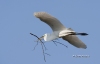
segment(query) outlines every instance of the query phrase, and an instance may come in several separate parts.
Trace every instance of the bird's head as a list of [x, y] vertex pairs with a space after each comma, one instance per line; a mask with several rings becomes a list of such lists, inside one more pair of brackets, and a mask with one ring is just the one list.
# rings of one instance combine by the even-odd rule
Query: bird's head
[[50, 34], [48, 33], [47, 33], [43, 35], [45, 41], [47, 41], [48, 38]]

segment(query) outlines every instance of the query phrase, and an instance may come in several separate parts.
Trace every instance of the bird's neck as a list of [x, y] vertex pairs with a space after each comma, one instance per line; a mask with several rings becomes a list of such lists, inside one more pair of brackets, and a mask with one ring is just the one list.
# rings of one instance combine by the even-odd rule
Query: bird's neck
[[54, 40], [58, 38], [55, 33], [50, 33], [52, 34], [47, 34], [44, 40], [46, 41], [50, 41]]

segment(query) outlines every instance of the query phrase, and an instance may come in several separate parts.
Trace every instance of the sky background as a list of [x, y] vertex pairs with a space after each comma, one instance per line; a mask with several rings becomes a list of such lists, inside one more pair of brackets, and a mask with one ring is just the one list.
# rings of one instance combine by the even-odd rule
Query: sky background
[[[100, 0], [0, 0], [0, 64], [95, 64], [100, 64], [100, 41]], [[46, 52], [50, 54], [51, 56], [46, 55], [46, 63], [43, 59], [43, 55], [41, 45], [39, 44], [33, 52], [33, 49], [36, 44], [35, 40], [37, 40], [37, 38], [32, 36], [29, 34], [30, 32], [40, 37], [41, 36], [46, 33], [51, 33], [52, 31], [50, 27], [33, 16], [34, 11], [35, 12], [39, 12], [42, 11], [47, 12], [50, 14], [54, 16], [60, 20], [67, 28], [72, 28], [76, 31], [79, 32], [85, 32], [89, 34], [88, 36], [77, 36], [87, 45], [87, 49], [80, 49], [73, 46], [68, 43], [68, 42], [61, 39], [58, 41], [68, 46], [68, 48], [65, 47], [61, 45], [57, 44], [57, 47], [53, 42], [49, 42], [45, 43], [46, 46], [48, 50]], [[85, 58], [81, 58], [71, 57], [74, 55], [89, 55], [90, 57]]]

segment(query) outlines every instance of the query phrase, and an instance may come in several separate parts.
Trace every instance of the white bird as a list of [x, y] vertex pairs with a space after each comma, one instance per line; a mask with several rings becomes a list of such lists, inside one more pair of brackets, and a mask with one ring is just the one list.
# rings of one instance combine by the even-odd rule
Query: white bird
[[38, 18], [42, 21], [49, 25], [53, 31], [50, 35], [50, 33], [47, 33], [43, 35], [44, 41], [50, 41], [54, 40], [58, 38], [61, 38], [67, 41], [74, 46], [78, 48], [82, 48], [85, 49], [88, 47], [75, 35], [89, 35], [86, 33], [78, 33], [71, 29], [72, 28], [67, 28], [57, 19], [49, 14], [45, 12], [36, 12], [35, 11], [34, 16]]

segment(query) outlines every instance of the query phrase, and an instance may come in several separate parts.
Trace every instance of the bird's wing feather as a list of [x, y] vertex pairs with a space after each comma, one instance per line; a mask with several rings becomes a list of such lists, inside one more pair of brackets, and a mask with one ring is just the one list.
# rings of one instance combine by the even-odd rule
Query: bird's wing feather
[[63, 39], [67, 41], [74, 46], [80, 48], [82, 48], [86, 49], [88, 47], [75, 35], [70, 35], [62, 37]]
[[66, 29], [64, 25], [57, 19], [49, 14], [45, 12], [36, 12], [35, 11], [34, 16], [38, 18], [42, 21], [49, 25], [52, 29], [54, 31], [59, 31], [65, 29]]

